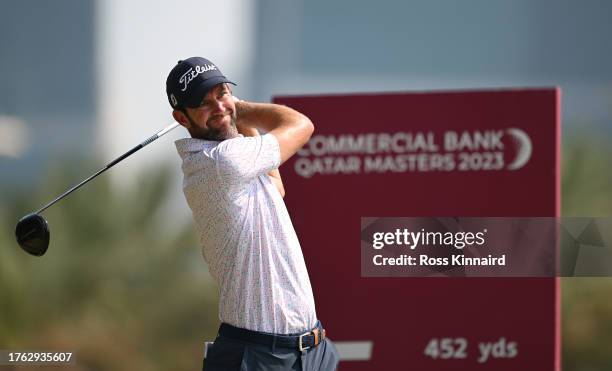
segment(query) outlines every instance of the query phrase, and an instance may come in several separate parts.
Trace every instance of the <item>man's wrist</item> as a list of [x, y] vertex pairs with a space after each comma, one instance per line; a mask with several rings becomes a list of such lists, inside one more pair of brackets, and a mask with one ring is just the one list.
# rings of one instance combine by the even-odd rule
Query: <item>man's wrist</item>
[[233, 95], [232, 97], [235, 103], [237, 120], [236, 121], [236, 125], [239, 133], [243, 135], [248, 137], [259, 136], [259, 133], [256, 127], [248, 124], [248, 120], [244, 120], [244, 114], [246, 102], [240, 99]]
[[246, 102], [234, 96], [232, 96], [234, 103], [236, 112], [236, 116], [237, 118], [241, 123], [245, 121], [244, 119]]

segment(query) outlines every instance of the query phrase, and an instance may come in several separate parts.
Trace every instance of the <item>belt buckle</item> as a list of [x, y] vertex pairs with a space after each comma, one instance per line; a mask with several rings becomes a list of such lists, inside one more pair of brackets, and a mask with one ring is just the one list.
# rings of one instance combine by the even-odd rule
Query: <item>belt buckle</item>
[[298, 345], [298, 347], [301, 352], [304, 352], [312, 347], [309, 346], [307, 347], [303, 347], [303, 337], [311, 334], [311, 332], [307, 332], [299, 336]]

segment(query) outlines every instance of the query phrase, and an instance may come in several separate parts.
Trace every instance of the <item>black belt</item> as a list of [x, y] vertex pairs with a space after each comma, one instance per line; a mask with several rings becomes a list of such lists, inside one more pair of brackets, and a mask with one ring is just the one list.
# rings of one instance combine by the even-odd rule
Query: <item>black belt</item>
[[300, 335], [283, 335], [264, 333], [240, 328], [224, 323], [222, 323], [219, 329], [219, 335], [229, 338], [243, 341], [256, 343], [269, 346], [273, 345], [285, 348], [296, 349], [303, 352], [320, 344], [326, 337], [325, 329], [322, 328], [318, 321], [317, 326], [310, 331]]

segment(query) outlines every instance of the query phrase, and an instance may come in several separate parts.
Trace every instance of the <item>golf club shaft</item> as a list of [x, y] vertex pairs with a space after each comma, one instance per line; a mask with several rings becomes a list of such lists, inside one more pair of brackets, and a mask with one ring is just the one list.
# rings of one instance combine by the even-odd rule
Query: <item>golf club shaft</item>
[[78, 184], [69, 189], [61, 195], [46, 205], [36, 212], [37, 215], [42, 212], [57, 202], [82, 186], [102, 173], [144, 147], [178, 126], [180, 124], [175, 122], [169, 126], [161, 130], [133, 148], [121, 156], [111, 162], [104, 167]]

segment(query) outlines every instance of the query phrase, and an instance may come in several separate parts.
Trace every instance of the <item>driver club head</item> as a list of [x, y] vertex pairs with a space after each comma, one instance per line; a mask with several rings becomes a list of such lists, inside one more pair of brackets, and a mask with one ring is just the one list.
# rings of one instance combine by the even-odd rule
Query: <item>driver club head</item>
[[121, 156], [109, 163], [104, 167], [68, 190], [36, 212], [25, 216], [18, 221], [16, 228], [15, 233], [18, 244], [28, 253], [37, 256], [41, 256], [45, 254], [48, 248], [50, 237], [49, 227], [47, 221], [39, 214], [81, 187], [96, 177], [131, 155], [159, 138], [180, 125], [177, 121], [169, 126], [159, 131]]
[[50, 237], [49, 227], [47, 222], [40, 214], [32, 213], [34, 214], [29, 214], [20, 219], [16, 227], [15, 233], [18, 244], [27, 252], [35, 256], [40, 256], [44, 255], [48, 248]]

